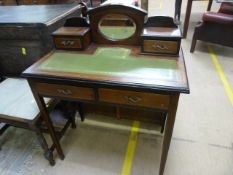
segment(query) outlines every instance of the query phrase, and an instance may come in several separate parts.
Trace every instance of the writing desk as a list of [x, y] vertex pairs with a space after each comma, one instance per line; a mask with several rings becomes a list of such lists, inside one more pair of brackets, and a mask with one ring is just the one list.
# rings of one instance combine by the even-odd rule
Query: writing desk
[[47, 124], [54, 143], [59, 155], [63, 160], [64, 155], [48, 115], [43, 98], [44, 97], [53, 97], [61, 99], [78, 101], [82, 103], [90, 103], [111, 105], [118, 106], [123, 106], [135, 108], [142, 108], [150, 110], [164, 110], [168, 112], [165, 128], [160, 167], [160, 175], [164, 174], [163, 173], [168, 152], [173, 130], [178, 102], [180, 93], [189, 93], [189, 89], [184, 60], [182, 51], [178, 57], [166, 56], [158, 56], [140, 55], [140, 46], [128, 46], [114, 45], [110, 46], [99, 44], [92, 44], [89, 48], [84, 51], [54, 51], [45, 56], [39, 61], [23, 72], [23, 76], [27, 78], [39, 107]]

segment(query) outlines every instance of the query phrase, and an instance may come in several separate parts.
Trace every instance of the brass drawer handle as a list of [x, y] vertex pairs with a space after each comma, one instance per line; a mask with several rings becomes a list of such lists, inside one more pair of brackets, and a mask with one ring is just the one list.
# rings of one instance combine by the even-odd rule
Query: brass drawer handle
[[139, 102], [143, 99], [142, 98], [138, 97], [133, 97], [125, 96], [125, 99], [130, 102], [135, 103]]
[[72, 46], [76, 43], [73, 41], [72, 41], [66, 40], [68, 41], [63, 41], [60, 43], [64, 46]]
[[165, 50], [169, 50], [169, 48], [167, 46], [155, 44], [151, 46], [155, 49]]
[[57, 92], [64, 95], [72, 95], [72, 94], [71, 90], [67, 89], [57, 89]]

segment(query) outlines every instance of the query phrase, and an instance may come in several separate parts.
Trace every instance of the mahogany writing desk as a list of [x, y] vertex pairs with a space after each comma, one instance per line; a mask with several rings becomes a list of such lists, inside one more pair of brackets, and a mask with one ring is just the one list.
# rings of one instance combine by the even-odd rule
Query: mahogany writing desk
[[114, 46], [97, 45], [93, 45], [85, 51], [76, 52], [66, 51], [56, 51], [49, 54], [44, 57], [38, 62], [24, 72], [22, 76], [27, 77], [35, 97], [46, 122], [50, 128], [50, 132], [60, 157], [64, 158], [62, 150], [55, 134], [47, 113], [42, 96], [53, 97], [69, 100], [76, 100], [81, 102], [100, 103], [111, 105], [121, 105], [139, 108], [145, 108], [159, 110], [167, 110], [168, 112], [165, 128], [160, 170], [160, 175], [163, 172], [170, 143], [175, 119], [177, 106], [180, 93], [189, 93], [189, 89], [188, 84], [184, 61], [182, 52], [178, 58], [155, 56], [146, 56], [140, 55], [140, 51], [139, 47]]
[[[43, 117], [48, 127], [49, 131], [59, 155], [63, 159], [64, 155], [47, 112], [43, 97], [52, 97], [60, 99], [76, 101], [80, 103], [85, 103], [100, 104], [110, 106], [124, 107], [148, 110], [162, 111], [167, 113], [161, 159], [160, 168], [160, 175], [164, 174], [163, 173], [171, 139], [175, 120], [177, 107], [180, 93], [189, 93], [189, 89], [184, 59], [182, 51], [169, 56], [167, 52], [173, 48], [170, 43], [176, 43], [177, 46], [179, 42], [176, 37], [169, 36], [174, 35], [165, 28], [163, 33], [160, 27], [159, 30], [153, 30], [152, 34], [143, 38], [151, 42], [146, 46], [150, 48], [151, 52], [142, 52], [141, 47], [143, 30], [151, 21], [150, 27], [158, 27], [159, 20], [166, 21], [174, 21], [167, 18], [152, 18], [147, 20], [147, 25], [144, 25], [144, 20], [147, 12], [135, 7], [122, 5], [104, 5], [88, 11], [90, 22], [88, 30], [69, 28], [63, 28], [55, 32], [54, 39], [56, 45], [64, 49], [71, 49], [51, 52], [36, 63], [23, 72], [23, 76], [27, 78]], [[70, 20], [76, 24], [81, 24], [82, 19], [76, 18]], [[88, 42], [88, 47], [82, 47]], [[165, 26], [175, 26], [170, 24]], [[165, 33], [168, 37], [163, 37]], [[175, 47], [179, 51], [179, 47]]]

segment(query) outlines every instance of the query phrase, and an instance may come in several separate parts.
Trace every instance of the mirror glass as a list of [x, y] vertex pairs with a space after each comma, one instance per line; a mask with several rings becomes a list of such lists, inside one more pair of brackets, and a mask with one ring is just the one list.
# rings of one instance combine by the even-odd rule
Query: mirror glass
[[104, 37], [110, 40], [116, 40], [114, 41], [126, 39], [130, 37], [135, 33], [136, 29], [136, 25], [134, 21], [129, 17], [125, 15], [117, 14], [107, 14], [109, 15], [105, 15], [100, 21], [98, 25], [99, 31]]

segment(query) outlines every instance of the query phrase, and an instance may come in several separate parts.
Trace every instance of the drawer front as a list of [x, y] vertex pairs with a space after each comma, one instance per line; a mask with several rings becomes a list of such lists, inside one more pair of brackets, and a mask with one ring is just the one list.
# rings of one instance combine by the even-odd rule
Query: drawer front
[[157, 53], [173, 54], [177, 54], [178, 50], [179, 43], [177, 42], [179, 41], [170, 41], [154, 40], [144, 40], [143, 44], [144, 50], [144, 52]]
[[61, 37], [63, 38], [55, 37], [54, 40], [55, 44], [57, 48], [67, 48], [74, 49], [76, 48], [81, 49], [82, 47], [81, 41], [80, 38], [69, 38]]
[[146, 107], [153, 108], [162, 108], [167, 109], [169, 104], [169, 97], [168, 95], [164, 95], [151, 93], [135, 92], [133, 91], [117, 90], [100, 88], [98, 92], [99, 92], [99, 100], [103, 102], [107, 102], [119, 104], [124, 104], [129, 105]]
[[36, 83], [35, 87], [40, 94], [49, 96], [60, 97], [64, 97], [76, 99], [92, 100], [96, 99], [95, 98], [94, 92], [92, 88], [80, 87], [66, 85], [54, 84], [40, 83]]

